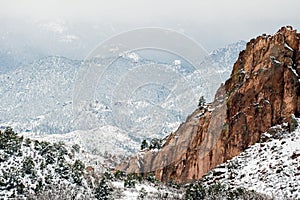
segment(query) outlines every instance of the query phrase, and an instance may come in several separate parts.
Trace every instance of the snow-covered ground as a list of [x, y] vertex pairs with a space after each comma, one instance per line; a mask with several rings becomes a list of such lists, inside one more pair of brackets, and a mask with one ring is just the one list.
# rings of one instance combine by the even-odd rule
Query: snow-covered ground
[[[286, 131], [279, 125], [272, 128], [280, 132], [273, 136], [267, 132], [262, 136], [267, 140], [267, 142], [258, 143], [248, 148], [244, 152], [209, 172], [201, 181], [207, 185], [218, 182], [229, 185], [233, 187], [243, 187], [250, 190], [254, 190], [260, 193], [265, 194], [279, 200], [284, 199], [300, 199], [300, 127], [298, 126], [296, 130], [290, 133]], [[297, 118], [298, 123], [299, 125], [300, 120]]]
[[68, 147], [61, 143], [52, 143], [28, 139], [21, 137], [7, 129], [0, 133], [0, 199], [26, 199], [23, 197], [37, 194], [50, 186], [67, 186], [68, 190], [74, 190], [74, 196], [79, 199], [81, 198], [83, 193], [90, 193], [90, 189], [84, 175], [85, 166], [80, 160], [76, 159], [77, 150]]
[[[169, 187], [166, 186], [161, 183], [159, 183], [155, 184], [150, 182], [144, 181], [142, 183], [138, 183], [132, 188], [128, 188], [124, 187], [124, 181], [113, 181], [112, 183], [111, 181], [112, 187], [113, 187], [115, 192], [113, 194], [115, 199], [124, 200], [128, 200], [143, 199], [147, 200], [158, 199], [183, 199], [184, 191], [185, 190], [180, 190]], [[145, 196], [142, 198], [140, 197]]]
[[74, 145], [79, 145], [80, 149], [80, 152], [76, 154], [76, 157], [81, 160], [87, 165], [92, 166], [96, 170], [101, 173], [108, 168], [112, 168], [122, 160], [126, 156], [132, 155], [129, 152], [133, 153], [136, 149], [140, 148], [140, 144], [132, 140], [125, 132], [118, 128], [113, 126], [103, 126], [103, 127], [96, 129], [84, 131], [76, 131], [65, 134], [42, 134], [26, 133], [20, 134], [25, 137], [41, 141], [45, 141], [53, 143], [63, 142], [65, 144], [70, 147]]

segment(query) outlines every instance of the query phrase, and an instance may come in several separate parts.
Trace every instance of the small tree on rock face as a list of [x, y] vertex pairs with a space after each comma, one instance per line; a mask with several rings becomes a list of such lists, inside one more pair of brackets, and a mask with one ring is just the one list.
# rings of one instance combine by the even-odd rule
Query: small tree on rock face
[[161, 149], [162, 145], [162, 141], [160, 139], [154, 138], [153, 138], [150, 143], [149, 149]]
[[149, 147], [149, 146], [146, 140], [143, 140], [141, 146], [141, 150], [143, 150]]
[[204, 97], [205, 96], [201, 96], [199, 100], [198, 107], [203, 107], [205, 105], [206, 101]]

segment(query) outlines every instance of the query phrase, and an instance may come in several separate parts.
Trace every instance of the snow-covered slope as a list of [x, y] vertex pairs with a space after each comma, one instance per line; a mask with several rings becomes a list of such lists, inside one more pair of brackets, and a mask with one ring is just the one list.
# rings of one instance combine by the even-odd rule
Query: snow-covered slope
[[57, 142], [62, 141], [67, 144], [70, 145], [74, 144], [78, 144], [83, 146], [85, 151], [92, 152], [96, 154], [101, 152], [96, 152], [99, 150], [98, 146], [102, 146], [105, 151], [110, 152], [114, 151], [116, 154], [125, 155], [129, 152], [133, 153], [139, 144], [132, 140], [124, 131], [113, 126], [106, 125], [97, 129], [87, 130], [79, 130], [75, 131], [65, 134], [46, 134], [32, 135], [24, 134], [24, 136], [35, 137], [36, 139], [45, 140], [51, 142]]
[[[264, 134], [262, 140], [266, 140], [268, 141], [255, 144], [236, 157], [219, 166], [207, 174], [201, 181], [203, 183], [207, 185], [218, 183], [226, 184], [232, 187], [242, 187], [265, 194], [279, 200], [284, 199], [300, 199], [300, 129], [299, 127], [294, 131], [290, 133], [286, 131], [286, 123], [272, 128], [271, 134], [267, 133]], [[300, 121], [298, 118], [298, 125]]]
[[114, 168], [116, 164], [120, 163], [125, 157], [130, 155], [140, 148], [140, 144], [135, 141], [122, 130], [116, 127], [107, 125], [96, 129], [88, 130], [79, 130], [75, 131], [65, 134], [43, 134], [25, 133], [21, 134], [25, 137], [27, 137], [41, 141], [45, 141], [53, 143], [57, 143], [62, 142], [68, 146], [72, 147], [77, 144], [81, 151], [75, 155], [86, 164], [93, 167], [97, 171], [102, 173], [105, 169]]
[[148, 181], [144, 181], [140, 183], [136, 180], [137, 183], [133, 186], [135, 187], [124, 187], [124, 182], [126, 181], [122, 181], [118, 180], [120, 181], [112, 181], [111, 184], [114, 189], [114, 191], [112, 195], [115, 199], [124, 200], [145, 199], [145, 200], [158, 199], [183, 199], [184, 192], [181, 190], [175, 189], [171, 187], [169, 187], [161, 183], [152, 183]]
[[85, 166], [80, 160], [76, 159], [77, 150], [73, 149], [72, 151], [62, 143], [51, 143], [27, 139], [19, 136], [10, 129], [7, 129], [0, 133], [0, 199], [6, 199], [10, 198], [17, 199], [41, 192], [51, 186], [65, 186], [74, 191], [74, 195], [77, 198], [82, 198], [85, 193], [89, 193], [90, 191], [88, 184], [84, 177], [84, 173]]
[[[54, 143], [29, 139], [18, 135], [9, 128], [0, 133], [0, 199], [6, 199], [10, 198], [15, 199], [73, 199], [120, 199], [124, 200], [131, 199], [188, 199], [193, 200], [198, 199], [199, 195], [205, 199], [232, 199], [234, 196], [237, 199], [251, 199], [254, 197], [260, 197], [254, 199], [268, 199], [255, 192], [248, 191], [240, 187], [236, 190], [227, 188], [218, 184], [207, 187], [200, 187], [194, 184], [183, 185], [179, 185], [171, 181], [167, 183], [160, 183], [151, 173], [144, 177], [136, 174], [126, 174], [120, 171], [98, 171], [95, 165], [91, 166], [90, 163], [82, 162], [81, 158], [84, 152], [78, 145], [68, 146], [62, 143]], [[87, 158], [91, 162], [91, 158]]]
[[37, 61], [25, 67], [20, 68], [10, 73], [6, 74], [0, 75], [0, 91], [1, 95], [0, 116], [0, 122], [2, 126], [9, 125], [19, 132], [28, 131], [38, 132], [59, 133], [67, 132], [71, 131], [72, 109], [72, 97], [73, 85], [76, 73], [80, 65], [80, 61], [74, 61], [60, 57], [49, 57]]
[[231, 71], [232, 67], [234, 63], [237, 59], [238, 55], [239, 55], [240, 51], [244, 50], [246, 46], [246, 42], [242, 40], [235, 43], [230, 44], [222, 48], [217, 49], [211, 52], [209, 56], [216, 65], [217, 65], [221, 68], [228, 69]]

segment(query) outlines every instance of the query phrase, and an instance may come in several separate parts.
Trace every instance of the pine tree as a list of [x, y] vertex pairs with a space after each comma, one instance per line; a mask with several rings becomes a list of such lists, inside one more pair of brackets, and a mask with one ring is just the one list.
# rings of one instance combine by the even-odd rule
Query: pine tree
[[72, 167], [72, 175], [74, 183], [81, 185], [82, 180], [82, 176], [83, 172], [85, 166], [84, 165], [80, 160], [76, 160]]
[[142, 142], [141, 146], [141, 150], [143, 150], [149, 147], [149, 146], [146, 140], [144, 139]]
[[95, 191], [95, 198], [101, 200], [107, 200], [111, 199], [110, 197], [113, 190], [112, 189], [108, 184], [105, 178], [102, 178], [98, 186]]
[[162, 141], [160, 139], [154, 138], [153, 138], [150, 143], [149, 149], [161, 149], [162, 145]]
[[143, 186], [139, 192], [138, 200], [141, 200], [146, 198], [147, 194], [147, 192]]
[[128, 174], [126, 180], [124, 182], [124, 187], [128, 188], [132, 188], [135, 187], [136, 181], [136, 175], [134, 174]]
[[203, 107], [205, 105], [206, 101], [204, 97], [205, 96], [201, 96], [199, 100], [198, 107]]
[[26, 174], [34, 174], [34, 169], [35, 165], [31, 157], [26, 157], [23, 162], [23, 172]]
[[16, 133], [11, 129], [13, 128], [7, 127], [4, 132], [0, 134], [0, 149], [4, 150], [6, 156], [10, 156], [14, 154], [16, 155], [20, 153], [21, 145], [21, 143], [23, 139], [23, 137], [18, 137]]

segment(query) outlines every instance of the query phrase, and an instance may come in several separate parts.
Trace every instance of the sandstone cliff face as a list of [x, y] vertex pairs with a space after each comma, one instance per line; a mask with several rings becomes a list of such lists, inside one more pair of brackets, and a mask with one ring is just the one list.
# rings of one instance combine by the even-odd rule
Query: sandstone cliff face
[[167, 137], [166, 141], [162, 149], [158, 151], [152, 150], [147, 150], [139, 153], [117, 167], [117, 170], [123, 170], [128, 173], [146, 173], [153, 172], [157, 178], [163, 181], [173, 180], [177, 182], [189, 182], [200, 178], [211, 169], [242, 152], [249, 146], [259, 141], [261, 134], [266, 131], [272, 126], [286, 122], [291, 126], [291, 115], [300, 116], [300, 90], [298, 76], [300, 72], [300, 34], [290, 27], [283, 27], [273, 36], [267, 35], [263, 35], [251, 40], [247, 45], [246, 49], [240, 53], [239, 57], [235, 64], [230, 78], [218, 91], [213, 103], [198, 109], [180, 126], [176, 132]]

